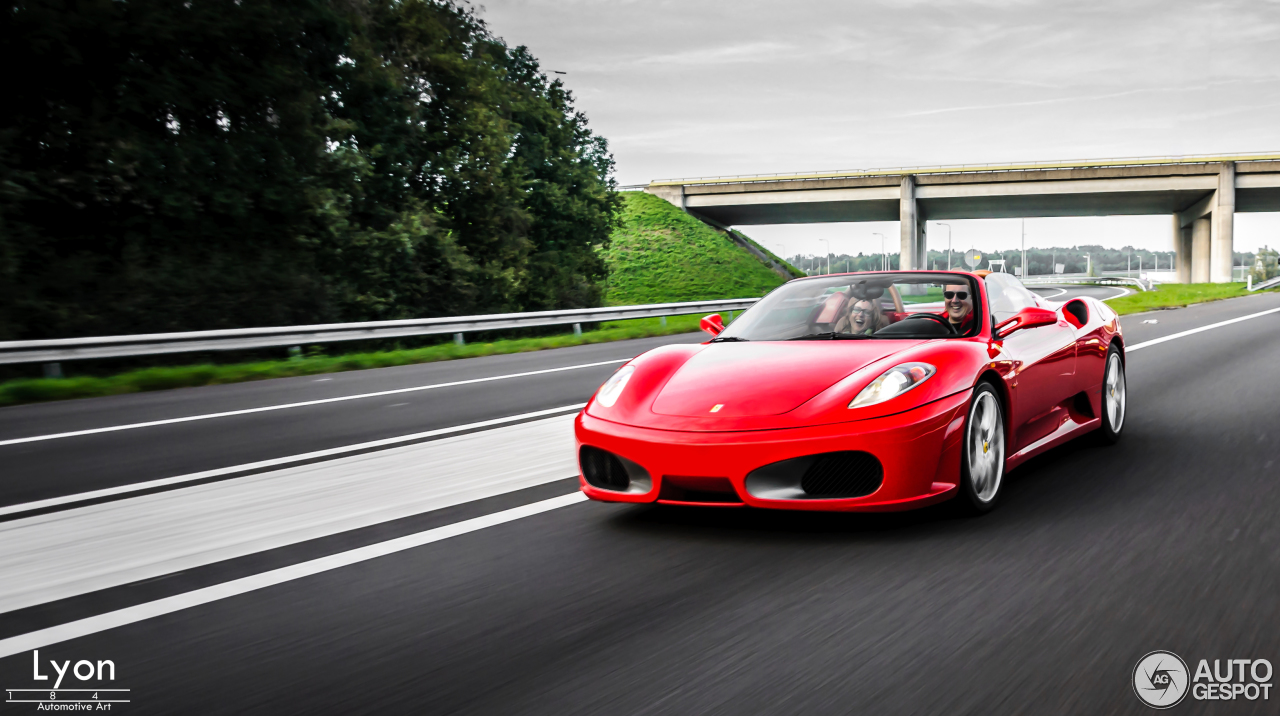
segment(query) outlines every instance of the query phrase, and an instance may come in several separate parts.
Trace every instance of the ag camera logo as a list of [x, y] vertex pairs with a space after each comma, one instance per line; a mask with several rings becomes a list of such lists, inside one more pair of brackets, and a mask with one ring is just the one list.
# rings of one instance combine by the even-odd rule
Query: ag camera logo
[[1207, 659], [1200, 659], [1193, 676], [1181, 657], [1169, 651], [1160, 650], [1151, 652], [1141, 658], [1133, 670], [1132, 681], [1134, 692], [1143, 703], [1155, 709], [1166, 709], [1177, 705], [1190, 693], [1193, 699], [1199, 701], [1228, 700], [1269, 700], [1273, 670], [1271, 663], [1265, 659], [1214, 659], [1212, 669]]
[[1189, 674], [1187, 666], [1181, 658], [1169, 651], [1154, 651], [1141, 658], [1133, 670], [1132, 681], [1134, 692], [1143, 703], [1155, 709], [1166, 709], [1175, 706], [1185, 698], [1188, 692]]

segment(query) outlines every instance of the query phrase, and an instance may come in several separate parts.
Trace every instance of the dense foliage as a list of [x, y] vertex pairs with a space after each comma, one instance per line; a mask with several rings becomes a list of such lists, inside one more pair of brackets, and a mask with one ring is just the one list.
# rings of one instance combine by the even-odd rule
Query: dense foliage
[[550, 81], [524, 47], [508, 48], [465, 6], [438, 0], [188, 0], [9, 0], [0, 33], [6, 109], [0, 116], [0, 339], [49, 337], [395, 318], [600, 305], [606, 268], [596, 248], [607, 243], [617, 210], [610, 155], [559, 81]]
[[725, 235], [657, 196], [641, 192], [627, 192], [624, 197], [621, 225], [614, 233], [605, 255], [609, 265], [607, 300], [609, 305], [627, 305], [761, 296], [786, 280]]

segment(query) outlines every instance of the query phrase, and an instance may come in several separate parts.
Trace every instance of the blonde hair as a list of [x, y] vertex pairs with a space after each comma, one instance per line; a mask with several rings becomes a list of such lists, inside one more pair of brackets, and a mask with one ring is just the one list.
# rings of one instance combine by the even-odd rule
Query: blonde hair
[[889, 325], [888, 319], [884, 314], [883, 308], [877, 299], [857, 299], [850, 303], [848, 313], [849, 326], [851, 330], [853, 326], [853, 311], [856, 306], [861, 303], [867, 303], [871, 307], [874, 320], [870, 327], [875, 331], [879, 331]]

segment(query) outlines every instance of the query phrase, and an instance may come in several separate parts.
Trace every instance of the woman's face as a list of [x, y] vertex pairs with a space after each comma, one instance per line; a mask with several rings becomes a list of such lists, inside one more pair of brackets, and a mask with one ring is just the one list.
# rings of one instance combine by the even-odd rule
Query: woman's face
[[875, 319], [875, 307], [870, 301], [862, 300], [858, 300], [853, 306], [851, 310], [851, 321], [856, 331], [862, 331], [869, 327], [874, 325]]

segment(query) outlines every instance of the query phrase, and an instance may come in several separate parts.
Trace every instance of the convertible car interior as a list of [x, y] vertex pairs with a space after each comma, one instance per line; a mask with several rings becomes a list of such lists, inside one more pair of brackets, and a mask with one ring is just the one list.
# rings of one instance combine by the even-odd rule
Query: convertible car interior
[[[979, 295], [972, 276], [958, 275], [950, 276], [933, 273], [832, 277], [828, 280], [798, 282], [761, 300], [760, 308], [728, 328], [718, 340], [781, 340], [879, 338], [940, 338], [965, 336], [976, 330], [983, 308], [975, 299]], [[963, 307], [958, 310], [969, 313], [959, 323], [948, 318], [947, 293], [961, 298]]]

